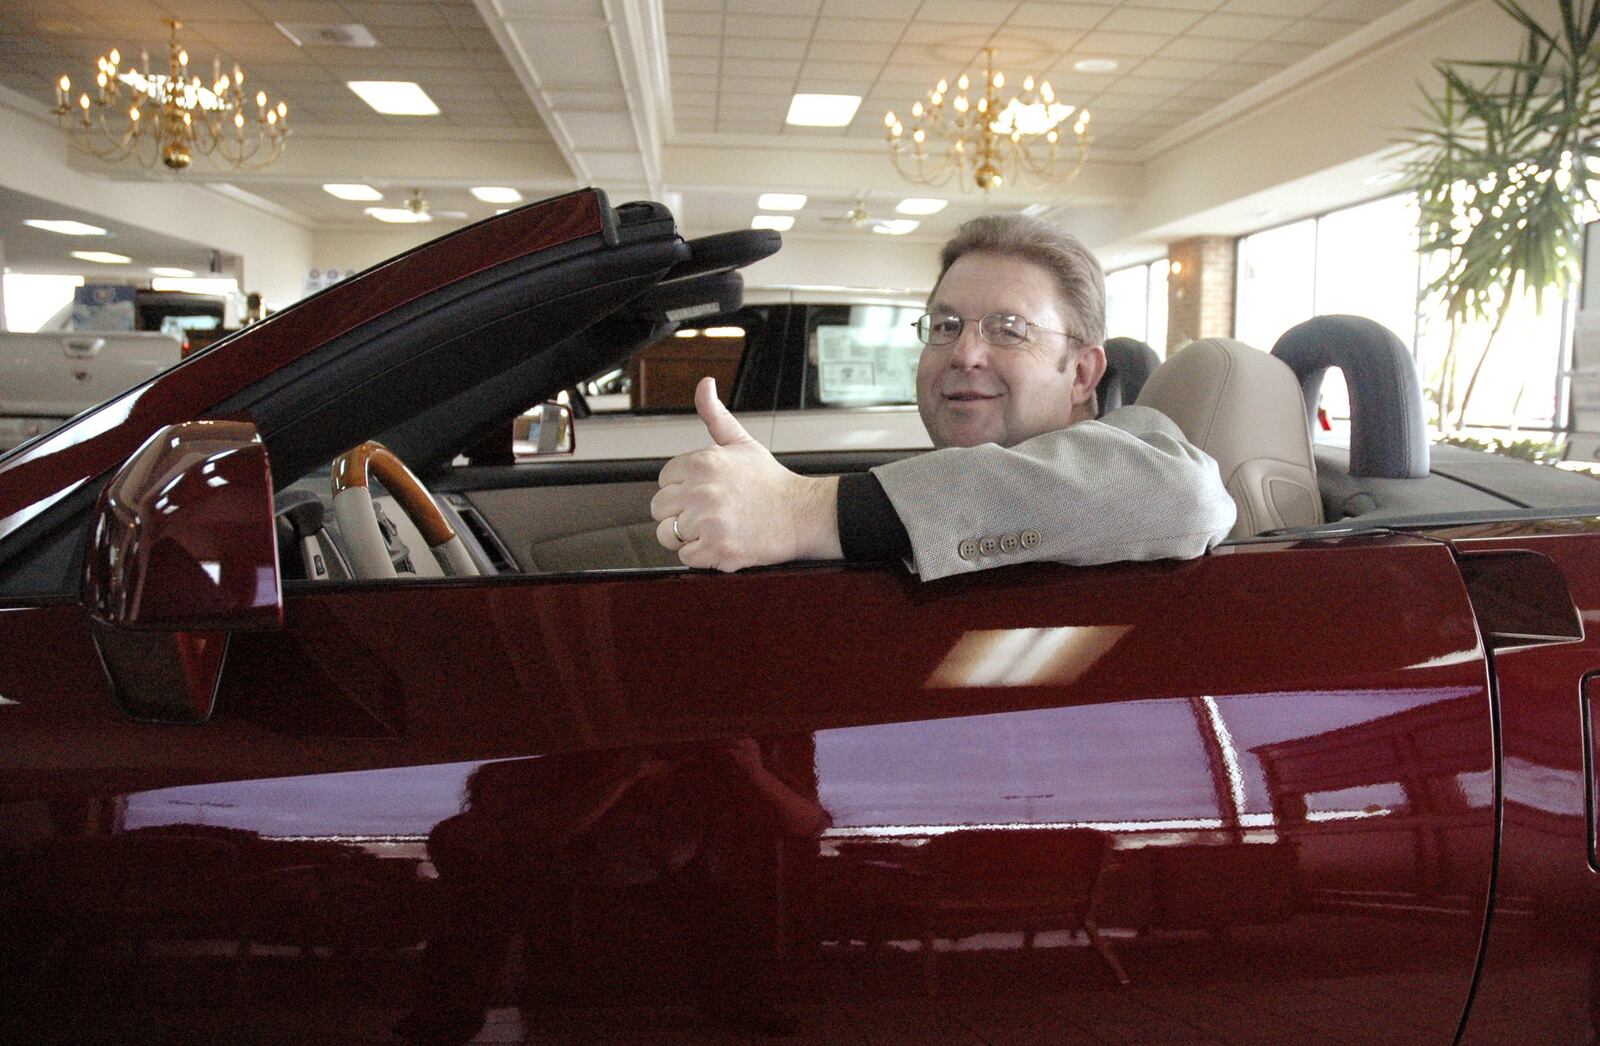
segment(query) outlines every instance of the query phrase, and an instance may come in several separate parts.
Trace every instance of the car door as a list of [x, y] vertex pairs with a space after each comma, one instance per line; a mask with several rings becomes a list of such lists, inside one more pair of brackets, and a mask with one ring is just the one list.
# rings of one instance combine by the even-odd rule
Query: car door
[[[705, 1035], [707, 1017], [682, 1003], [713, 969], [758, 969], [771, 997], [817, 1036], [904, 1040], [1264, 1038], [1449, 1041], [1462, 1019], [1483, 929], [1494, 838], [1493, 740], [1484, 654], [1451, 549], [1429, 539], [1383, 536], [1237, 543], [1196, 561], [1077, 569], [1038, 564], [924, 584], [898, 567], [793, 566], [726, 576], [678, 569], [420, 581], [285, 584], [283, 627], [232, 636], [211, 721], [197, 727], [133, 723], [117, 713], [94, 667], [81, 606], [63, 605], [0, 613], [8, 761], [1, 815], [16, 879], [13, 954], [33, 959], [9, 1018], [18, 1029], [66, 1019], [119, 1029], [148, 1019], [298, 1035], [479, 1019], [524, 1029], [549, 1023], [581, 1038]], [[33, 684], [62, 647], [80, 668], [47, 691]], [[112, 874], [127, 884], [110, 912], [95, 901]], [[137, 932], [151, 913], [166, 913], [159, 946]], [[97, 967], [88, 956], [133, 947], [128, 964]], [[54, 876], [49, 906], [27, 885]]]

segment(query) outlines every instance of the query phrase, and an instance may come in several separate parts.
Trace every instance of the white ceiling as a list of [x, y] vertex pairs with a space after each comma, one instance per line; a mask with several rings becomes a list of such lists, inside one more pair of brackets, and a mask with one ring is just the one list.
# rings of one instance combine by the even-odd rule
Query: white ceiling
[[[913, 239], [937, 239], [974, 212], [1031, 205], [1124, 209], [1138, 204], [1144, 171], [1194, 131], [1251, 111], [1247, 101], [1294, 92], [1303, 73], [1376, 47], [1372, 25], [1405, 8], [1419, 15], [1485, 5], [1487, 0], [1106, 0], [1097, 3], [988, 0], [7, 0], [0, 8], [0, 85], [43, 113], [62, 71], [84, 84], [96, 55], [116, 45], [128, 56], [145, 46], [155, 61], [165, 53], [163, 17], [183, 20], [182, 38], [201, 70], [216, 56], [243, 64], [251, 83], [288, 102], [293, 132], [285, 158], [261, 173], [215, 172], [198, 163], [183, 180], [228, 183], [230, 193], [321, 234], [377, 229], [358, 204], [335, 199], [319, 188], [326, 181], [366, 181], [395, 205], [422, 188], [433, 210], [477, 220], [496, 210], [467, 194], [471, 185], [513, 185], [531, 199], [585, 184], [601, 184], [617, 199], [646, 195], [667, 199], [694, 234], [747, 225], [760, 191], [804, 191], [810, 196], [793, 235], [844, 241], [863, 232], [838, 219], [856, 199], [883, 218], [903, 196], [949, 196], [956, 203], [924, 224]], [[994, 46], [1012, 82], [1029, 73], [1048, 76], [1063, 97], [1092, 111], [1092, 153], [1083, 175], [1069, 186], [1023, 186], [991, 198], [911, 185], [894, 174], [882, 142], [884, 110], [904, 111], [937, 80], [976, 66], [984, 46]], [[418, 81], [443, 110], [435, 117], [384, 117], [369, 110], [344, 84], [349, 79], [405, 79]], [[789, 128], [782, 120], [794, 91], [862, 94], [865, 100], [849, 128]], [[296, 46], [274, 24], [361, 24], [378, 47]], [[145, 172], [76, 156], [72, 167], [114, 179], [149, 178]], [[2, 236], [12, 265], [34, 248], [7, 227]], [[1073, 63], [1089, 57], [1116, 60], [1114, 73], [1075, 73]], [[432, 223], [429, 235], [449, 229], [453, 219]]]

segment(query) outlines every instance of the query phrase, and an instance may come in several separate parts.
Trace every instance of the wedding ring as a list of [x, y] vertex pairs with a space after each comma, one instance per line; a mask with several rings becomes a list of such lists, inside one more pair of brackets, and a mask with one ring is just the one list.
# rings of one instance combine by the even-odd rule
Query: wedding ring
[[672, 524], [671, 528], [674, 538], [679, 541], [680, 545], [687, 544], [687, 539], [681, 533], [679, 529], [679, 517], [675, 516], [672, 519]]

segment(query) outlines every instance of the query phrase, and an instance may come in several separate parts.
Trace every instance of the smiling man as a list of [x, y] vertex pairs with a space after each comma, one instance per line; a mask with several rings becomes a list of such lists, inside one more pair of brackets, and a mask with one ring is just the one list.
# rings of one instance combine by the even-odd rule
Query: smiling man
[[716, 445], [675, 458], [664, 467], [652, 506], [659, 541], [688, 565], [726, 570], [803, 559], [889, 560], [908, 557], [924, 580], [1032, 559], [1078, 564], [1199, 556], [1227, 534], [1237, 513], [1212, 459], [1186, 442], [1176, 425], [1153, 408], [1125, 407], [1096, 420], [1095, 389], [1106, 368], [1104, 280], [1098, 263], [1078, 239], [1054, 224], [1017, 215], [993, 215], [966, 222], [941, 252], [941, 272], [917, 331], [924, 345], [917, 372], [918, 407], [936, 450], [843, 478], [800, 476], [783, 467], [723, 408], [708, 377], [697, 387], [696, 406]]

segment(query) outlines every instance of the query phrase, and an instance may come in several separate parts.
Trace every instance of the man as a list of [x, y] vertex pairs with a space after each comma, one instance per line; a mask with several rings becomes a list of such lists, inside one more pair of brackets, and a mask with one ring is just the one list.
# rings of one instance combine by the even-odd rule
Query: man
[[1228, 533], [1237, 512], [1212, 459], [1186, 442], [1176, 425], [1152, 408], [1126, 407], [1096, 421], [1095, 389], [1104, 371], [1104, 281], [1099, 265], [1080, 241], [1054, 224], [1018, 215], [992, 215], [966, 222], [941, 252], [941, 272], [917, 331], [925, 346], [916, 373], [919, 411], [936, 449], [853, 477], [804, 477], [785, 469], [723, 408], [708, 377], [696, 390], [696, 406], [716, 445], [672, 459], [663, 469], [652, 505], [659, 541], [687, 565], [728, 570], [800, 559], [888, 560], [908, 556], [923, 580], [1034, 559], [1080, 564], [1199, 556]]

